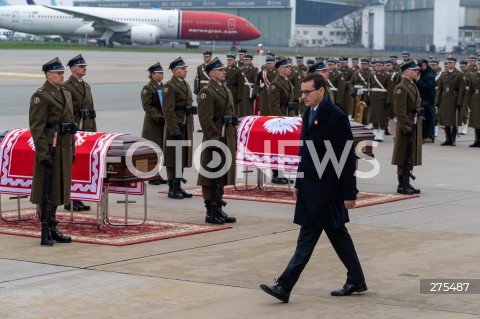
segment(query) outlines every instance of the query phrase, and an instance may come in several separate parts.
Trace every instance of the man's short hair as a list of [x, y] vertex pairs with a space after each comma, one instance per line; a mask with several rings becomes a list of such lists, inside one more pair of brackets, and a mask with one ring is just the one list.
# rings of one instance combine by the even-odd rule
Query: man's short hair
[[301, 83], [305, 83], [308, 82], [313, 81], [313, 84], [314, 88], [318, 90], [320, 87], [326, 88], [326, 82], [324, 78], [324, 77], [319, 74], [315, 73], [313, 73], [308, 75], [301, 80]]

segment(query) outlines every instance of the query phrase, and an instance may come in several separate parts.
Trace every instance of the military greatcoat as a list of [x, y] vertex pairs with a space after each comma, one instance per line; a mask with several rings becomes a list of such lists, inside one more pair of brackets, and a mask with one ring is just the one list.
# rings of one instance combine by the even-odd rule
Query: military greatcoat
[[269, 105], [268, 98], [268, 93], [269, 87], [272, 81], [277, 77], [278, 71], [274, 68], [270, 70], [266, 68], [264, 68], [258, 73], [255, 85], [256, 89], [259, 93], [260, 107], [260, 115], [264, 116], [268, 116], [273, 115]]
[[288, 110], [287, 105], [289, 102], [293, 102], [294, 98], [294, 88], [290, 81], [278, 75], [275, 80], [271, 82], [269, 89], [268, 96], [269, 106], [273, 116], [294, 116], [296, 112], [292, 109]]
[[236, 107], [241, 101], [243, 96], [243, 92], [245, 88], [244, 82], [245, 80], [241, 69], [238, 66], [234, 65], [226, 68], [226, 75], [225, 82], [227, 86], [231, 91], [234, 99], [234, 103]]
[[335, 70], [329, 70], [329, 78], [327, 81], [327, 85], [333, 94], [333, 97], [332, 102], [337, 105], [341, 106], [345, 113], [347, 113], [347, 111], [342, 104], [344, 99], [345, 89], [345, 80], [342, 72], [341, 72], [337, 69], [333, 69]]
[[83, 119], [83, 123], [80, 123], [81, 119], [80, 110], [94, 110], [94, 106], [92, 94], [90, 85], [84, 81], [80, 81], [71, 75], [68, 80], [64, 82], [63, 86], [68, 89], [72, 96], [73, 107], [75, 123], [76, 123], [78, 128], [84, 131], [93, 132], [97, 132], [96, 119], [89, 116]]
[[[192, 114], [186, 115], [186, 106], [192, 106], [193, 99], [191, 90], [187, 82], [176, 77], [174, 75], [164, 86], [162, 90], [163, 98], [163, 113], [165, 118], [164, 145], [163, 149], [164, 153], [164, 167], [175, 167], [175, 148], [166, 146], [168, 140], [175, 140], [172, 136], [179, 134], [184, 134], [183, 139], [192, 141], [193, 139], [194, 123]], [[188, 147], [182, 147], [183, 153], [183, 167], [192, 167], [192, 146]], [[186, 128], [184, 132], [180, 129], [183, 124], [185, 124]]]
[[350, 68], [347, 64], [347, 66], [343, 68], [339, 68], [339, 71], [343, 73], [345, 84], [345, 90], [343, 96], [343, 100], [341, 103], [342, 107], [343, 107], [347, 114], [353, 116], [353, 100], [351, 96], [350, 95], [351, 91], [350, 90], [350, 84], [352, 80], [354, 72], [354, 69]]
[[141, 94], [141, 100], [143, 109], [145, 113], [143, 124], [142, 132], [141, 136], [157, 144], [159, 148], [163, 149], [164, 139], [165, 120], [163, 114], [162, 107], [160, 101], [160, 96], [163, 85], [151, 79], [148, 84], [143, 87]]
[[392, 99], [393, 83], [391, 79], [391, 75], [384, 71], [380, 72], [372, 72], [372, 73], [369, 79], [370, 93], [369, 103], [370, 111], [368, 115], [368, 123], [378, 124], [383, 125], [388, 122], [388, 109], [387, 105], [391, 103]]
[[438, 81], [438, 88], [436, 94], [435, 104], [439, 109], [440, 124], [447, 126], [461, 126], [463, 118], [462, 114], [463, 103], [465, 91], [465, 82], [463, 73], [456, 69], [451, 72], [447, 71], [443, 72]]
[[258, 72], [258, 68], [253, 66], [243, 66], [241, 69], [244, 75], [245, 80], [244, 85], [243, 95], [240, 103], [239, 104], [239, 108], [237, 114], [240, 117], [251, 115], [253, 115], [254, 100], [255, 92], [255, 81], [257, 77]]
[[470, 78], [470, 88], [469, 92], [470, 96], [469, 99], [470, 113], [469, 122], [469, 126], [476, 129], [480, 129], [480, 72], [475, 73], [477, 74], [472, 74]]
[[35, 204], [41, 204], [44, 196], [44, 186], [46, 166], [40, 162], [50, 157], [49, 147], [52, 143], [55, 131], [57, 131], [57, 137], [56, 152], [53, 162], [53, 176], [51, 198], [53, 205], [57, 206], [70, 203], [70, 195], [72, 168], [72, 159], [75, 154], [75, 148], [74, 135], [68, 134], [60, 134], [56, 128], [46, 128], [47, 123], [57, 124], [62, 123], [74, 123], [73, 112], [72, 97], [69, 91], [62, 87], [59, 91], [47, 81], [46, 83], [33, 94], [30, 101], [29, 120], [29, 125], [35, 148], [35, 157], [31, 196], [30, 201]]
[[[222, 136], [222, 129], [223, 125], [222, 120], [223, 116], [235, 116], [233, 95], [229, 89], [224, 85], [222, 85], [211, 79], [209, 83], [202, 89], [197, 97], [197, 101], [199, 108], [199, 121], [204, 135], [203, 142], [210, 141], [219, 141]], [[228, 148], [232, 157], [232, 163], [227, 172], [223, 177], [222, 185], [235, 185], [235, 173], [236, 169], [235, 160], [236, 147], [237, 143], [236, 138], [236, 127], [232, 125], [227, 125], [224, 131], [224, 142]], [[202, 150], [201, 161], [202, 167], [207, 168], [213, 157], [213, 151], [209, 148]], [[211, 179], [199, 173], [198, 185], [203, 186], [212, 186], [213, 184]]]
[[[392, 165], [404, 165], [406, 157], [408, 140], [409, 140], [407, 133], [413, 129], [415, 110], [419, 108], [421, 104], [421, 98], [417, 87], [414, 83], [404, 77], [399, 85], [395, 89], [393, 99], [395, 115], [397, 118], [397, 123], [392, 161]], [[413, 139], [412, 154], [412, 165], [416, 166], [422, 164], [422, 145], [423, 141], [422, 134], [422, 121], [421, 117], [417, 117], [415, 132]]]

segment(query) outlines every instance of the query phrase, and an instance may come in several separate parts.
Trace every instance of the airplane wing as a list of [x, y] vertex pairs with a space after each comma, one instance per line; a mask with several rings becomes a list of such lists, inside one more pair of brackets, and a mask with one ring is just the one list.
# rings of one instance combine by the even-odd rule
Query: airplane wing
[[71, 15], [77, 18], [81, 18], [88, 21], [94, 21], [93, 27], [100, 27], [107, 28], [115, 32], [126, 32], [130, 30], [130, 25], [126, 23], [121, 22], [90, 14], [80, 12], [70, 9], [60, 7], [48, 6], [44, 6], [44, 7]]

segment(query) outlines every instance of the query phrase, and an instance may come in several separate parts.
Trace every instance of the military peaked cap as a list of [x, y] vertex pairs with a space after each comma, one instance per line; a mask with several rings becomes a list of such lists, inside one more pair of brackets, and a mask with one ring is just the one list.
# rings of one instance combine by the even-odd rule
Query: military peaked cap
[[147, 71], [149, 71], [151, 73], [162, 73], [164, 72], [163, 68], [160, 63], [161, 62], [158, 62], [153, 65], [149, 67]]
[[187, 67], [189, 66], [185, 64], [184, 60], [180, 57], [174, 60], [174, 61], [170, 63], [169, 68], [170, 69], [172, 70], [177, 67]]
[[84, 59], [81, 54], [78, 55], [68, 61], [67, 66], [71, 67], [75, 65], [82, 66], [86, 66], [87, 64], [85, 60]]
[[65, 70], [65, 69], [58, 57], [55, 58], [49, 61], [42, 66], [42, 70], [44, 73], [51, 72], [64, 72]]
[[453, 57], [448, 57], [446, 61], [448, 63], [452, 63], [450, 62], [456, 63], [457, 61], [457, 59]]
[[208, 56], [212, 56], [212, 51], [204, 51], [203, 54], [204, 57]]
[[236, 58], [236, 56], [232, 54], [228, 54], [226, 55], [227, 59], [231, 59], [235, 60]]
[[206, 65], [205, 70], [207, 73], [207, 75], [210, 71], [220, 69], [225, 69], [225, 66], [216, 56], [211, 62]]
[[247, 50], [242, 48], [240, 50], [239, 48], [238, 54], [246, 54], [247, 52]]
[[309, 74], [314, 73], [317, 71], [322, 70], [324, 70], [328, 69], [326, 65], [321, 61], [319, 61], [311, 66], [309, 70]]
[[277, 68], [282, 67], [291, 66], [291, 63], [287, 60], [289, 59], [283, 58], [281, 58], [277, 63], [276, 61], [275, 67]]
[[244, 59], [248, 60], [252, 60], [253, 58], [253, 56], [249, 54], [246, 54], [244, 57]]
[[401, 71], [403, 72], [409, 69], [418, 69], [418, 67], [417, 63], [413, 60], [411, 60], [404, 62], [400, 67]]

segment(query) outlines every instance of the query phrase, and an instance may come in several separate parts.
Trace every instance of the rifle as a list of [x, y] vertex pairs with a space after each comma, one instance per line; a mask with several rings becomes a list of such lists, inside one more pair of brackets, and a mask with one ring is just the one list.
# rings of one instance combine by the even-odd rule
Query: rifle
[[44, 193], [42, 207], [41, 215], [41, 219], [42, 223], [51, 223], [54, 227], [59, 223], [54, 217], [55, 208], [53, 204], [51, 199], [51, 195], [53, 175], [53, 161], [55, 157], [57, 140], [57, 132], [55, 132], [52, 140], [52, 144], [49, 148], [50, 158], [47, 159], [45, 175], [44, 186]]
[[413, 142], [415, 137], [417, 126], [417, 122], [418, 116], [423, 116], [423, 108], [420, 108], [415, 110], [413, 121], [412, 130], [412, 135], [408, 138], [406, 154], [404, 165], [405, 171], [403, 178], [403, 185], [408, 185], [409, 183], [409, 179], [415, 180], [416, 178], [413, 174], [412, 154], [413, 152]]

